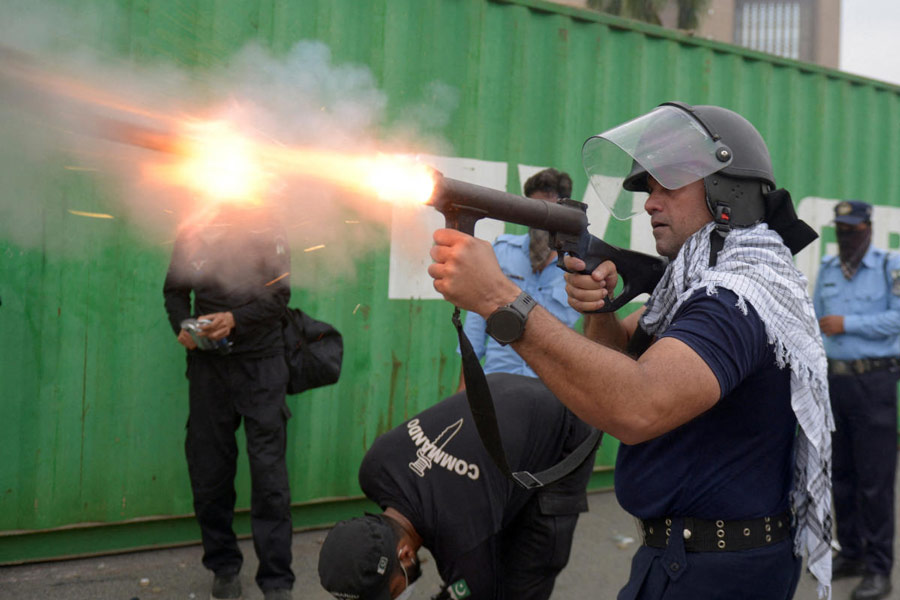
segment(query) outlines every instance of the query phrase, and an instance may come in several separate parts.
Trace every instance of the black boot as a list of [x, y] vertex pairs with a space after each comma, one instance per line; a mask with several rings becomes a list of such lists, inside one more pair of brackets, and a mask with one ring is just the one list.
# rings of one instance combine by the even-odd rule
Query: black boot
[[874, 574], [870, 573], [865, 575], [862, 581], [853, 591], [851, 596], [852, 600], [880, 600], [888, 597], [891, 591], [891, 583], [889, 577], [883, 574]]
[[241, 600], [242, 596], [241, 584], [239, 575], [235, 574], [223, 574], [221, 575], [215, 575], [210, 595], [210, 600]]

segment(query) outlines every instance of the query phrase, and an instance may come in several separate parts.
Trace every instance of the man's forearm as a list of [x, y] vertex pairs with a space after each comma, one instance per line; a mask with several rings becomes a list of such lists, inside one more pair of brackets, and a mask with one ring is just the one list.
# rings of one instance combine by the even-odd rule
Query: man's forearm
[[[718, 381], [701, 357], [681, 341], [669, 337], [655, 343], [638, 361], [622, 352], [594, 342], [568, 328], [539, 305], [530, 314], [523, 338], [513, 343], [513, 347], [557, 397], [582, 420], [606, 432], [627, 444], [640, 443], [669, 431], [709, 409], [721, 396]], [[636, 321], [637, 317], [630, 315], [625, 320], [625, 330], [632, 319]]]
[[272, 290], [267, 290], [265, 294], [242, 306], [234, 307], [231, 311], [236, 323], [241, 326], [254, 326], [266, 322], [273, 322], [281, 319], [290, 300], [290, 289], [286, 287]]
[[164, 304], [171, 327], [176, 335], [180, 332], [181, 328], [180, 323], [185, 319], [191, 317], [191, 309], [190, 292], [179, 291], [169, 288], [165, 290], [164, 300]]
[[[621, 352], [580, 335], [561, 323], [542, 307], [538, 306], [530, 313], [525, 335], [512, 346], [564, 404], [584, 421], [616, 435], [616, 421], [620, 412], [619, 397], [635, 396], [629, 389], [631, 382], [640, 381], [634, 372], [638, 370], [637, 362]], [[600, 318], [598, 324], [590, 327], [611, 327], [606, 315], [591, 315]], [[625, 337], [624, 329], [618, 321], [618, 337]]]
[[[707, 410], [717, 402], [721, 394], [718, 380], [704, 360], [684, 342], [670, 337], [657, 341], [636, 360], [621, 352], [594, 342], [566, 326], [538, 304], [531, 310], [523, 336], [511, 345], [562, 402], [583, 420], [607, 432], [627, 444], [640, 443], [674, 429]], [[514, 301], [522, 291], [502, 273], [489, 243], [450, 229], [439, 229], [434, 234], [435, 244], [429, 253], [434, 261], [428, 268], [436, 291], [458, 307], [475, 312], [486, 318], [499, 308]], [[602, 295], [590, 291], [612, 288], [610, 264], [604, 262], [608, 272], [597, 285], [587, 286], [589, 293], [578, 302], [590, 310], [602, 304]], [[642, 311], [636, 311], [622, 321], [625, 332], [633, 332]], [[601, 301], [591, 301], [596, 295]]]
[[614, 313], [593, 313], [589, 314], [585, 314], [583, 327], [585, 337], [595, 342], [603, 345], [609, 348], [620, 350], [624, 350], [630, 337], [629, 333]]

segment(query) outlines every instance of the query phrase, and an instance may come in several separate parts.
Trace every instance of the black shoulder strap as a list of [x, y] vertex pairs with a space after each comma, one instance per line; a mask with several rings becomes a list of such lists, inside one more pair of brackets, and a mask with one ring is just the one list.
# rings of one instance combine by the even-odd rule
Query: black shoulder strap
[[496, 465], [505, 476], [512, 479], [525, 489], [536, 488], [551, 484], [570, 473], [581, 464], [594, 450], [601, 441], [602, 431], [595, 430], [574, 450], [558, 463], [536, 474], [525, 471], [511, 472], [502, 442], [493, 401], [484, 372], [470, 342], [462, 329], [460, 318], [460, 311], [458, 307], [454, 311], [452, 321], [457, 330], [462, 358], [463, 374], [466, 386], [466, 396], [481, 440]]

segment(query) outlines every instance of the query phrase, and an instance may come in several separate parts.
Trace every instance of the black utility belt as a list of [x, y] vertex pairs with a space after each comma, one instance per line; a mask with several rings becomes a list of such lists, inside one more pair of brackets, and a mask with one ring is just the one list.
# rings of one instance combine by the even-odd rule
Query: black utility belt
[[686, 552], [708, 552], [739, 551], [768, 546], [786, 539], [790, 534], [790, 513], [786, 512], [781, 515], [748, 520], [704, 520], [688, 517], [681, 519], [684, 531], [672, 532], [672, 518], [640, 520], [645, 545], [657, 548], [665, 548], [668, 544], [671, 535], [682, 535]]
[[844, 360], [828, 359], [828, 364], [829, 374], [834, 375], [859, 375], [874, 371], [900, 367], [900, 358], [896, 357], [886, 357], [884, 358], [867, 358], [851, 360]]

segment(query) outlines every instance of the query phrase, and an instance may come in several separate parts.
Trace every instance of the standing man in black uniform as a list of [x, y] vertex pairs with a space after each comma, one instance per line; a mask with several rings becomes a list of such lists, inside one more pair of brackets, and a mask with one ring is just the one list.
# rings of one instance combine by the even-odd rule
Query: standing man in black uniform
[[827, 356], [830, 396], [836, 427], [833, 437], [833, 486], [837, 536], [841, 549], [834, 562], [834, 578], [864, 576], [852, 595], [853, 600], [877, 600], [890, 595], [894, 532], [894, 484], [897, 460], [897, 384], [900, 379], [900, 255], [871, 246], [873, 206], [852, 199], [835, 205], [835, 226], [839, 252], [837, 256], [824, 256], [816, 283], [814, 300]]
[[[255, 579], [267, 600], [289, 600], [295, 577], [291, 569], [292, 530], [288, 474], [285, 460], [287, 419], [291, 416], [284, 400], [288, 376], [280, 323], [290, 297], [289, 277], [290, 255], [285, 239], [262, 208], [223, 207], [212, 220], [184, 226], [178, 234], [164, 286], [165, 305], [172, 328], [187, 351], [190, 408], [185, 447], [197, 518], [202, 532], [204, 566], [215, 572], [211, 598], [241, 598], [240, 571], [243, 559], [232, 526], [236, 495], [234, 483], [238, 450], [234, 434], [243, 419], [252, 481], [251, 522], [254, 545], [260, 564]], [[194, 315], [203, 329], [192, 336], [181, 324]], [[211, 339], [214, 349], [200, 350], [196, 344], [206, 345]], [[191, 310], [191, 291], [195, 302]]]
[[[361, 463], [359, 478], [363, 493], [385, 511], [380, 515], [368, 515], [340, 523], [328, 534], [320, 553], [318, 569], [322, 586], [336, 597], [363, 600], [387, 600], [407, 597], [420, 573], [417, 551], [422, 545], [432, 553], [445, 586], [436, 598], [443, 600], [544, 600], [550, 597], [557, 575], [567, 563], [578, 514], [587, 510], [586, 489], [594, 461], [593, 450], [577, 468], [551, 486], [526, 490], [508, 479], [496, 468], [480, 439], [464, 392], [457, 393], [376, 439]], [[539, 379], [497, 372], [487, 376], [510, 469], [537, 472], [559, 462], [593, 432], [560, 403]]]

